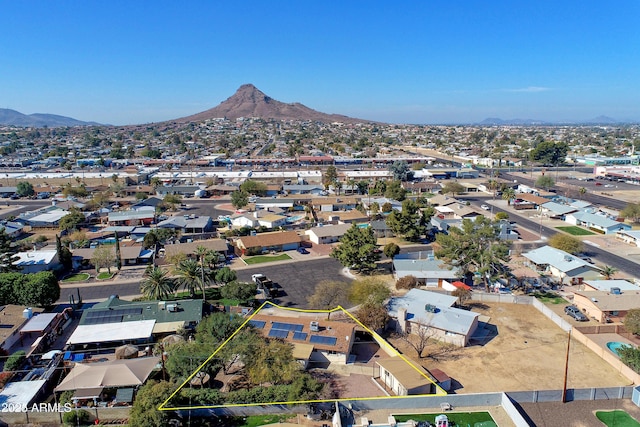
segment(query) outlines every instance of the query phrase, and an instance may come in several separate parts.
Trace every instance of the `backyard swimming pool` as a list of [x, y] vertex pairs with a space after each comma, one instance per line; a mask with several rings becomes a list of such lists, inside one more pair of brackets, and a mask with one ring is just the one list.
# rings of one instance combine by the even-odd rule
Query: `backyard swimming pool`
[[628, 344], [623, 342], [619, 342], [615, 341], [613, 342], [608, 342], [606, 345], [608, 349], [619, 357], [620, 357], [620, 355], [618, 351], [621, 347], [632, 347]]

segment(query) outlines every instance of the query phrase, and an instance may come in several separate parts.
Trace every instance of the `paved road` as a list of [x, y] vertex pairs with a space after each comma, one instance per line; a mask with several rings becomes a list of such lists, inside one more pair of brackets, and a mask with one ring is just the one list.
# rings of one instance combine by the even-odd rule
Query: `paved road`
[[[636, 261], [617, 255], [606, 250], [606, 248], [602, 248], [590, 245], [585, 245], [586, 254], [594, 260], [603, 265], [611, 266], [632, 276], [636, 276], [637, 272], [640, 268], [640, 258]], [[538, 221], [532, 220], [527, 217], [514, 214], [513, 211], [507, 211], [494, 205], [493, 208], [493, 213], [501, 212], [505, 212], [509, 214], [511, 220], [516, 222], [520, 226], [541, 235], [545, 240], [559, 231], [552, 227], [548, 227]], [[465, 197], [471, 204], [478, 207], [484, 203], [490, 203], [491, 197], [475, 196], [473, 197]], [[543, 240], [526, 244], [526, 249], [532, 249], [542, 246], [547, 243]]]

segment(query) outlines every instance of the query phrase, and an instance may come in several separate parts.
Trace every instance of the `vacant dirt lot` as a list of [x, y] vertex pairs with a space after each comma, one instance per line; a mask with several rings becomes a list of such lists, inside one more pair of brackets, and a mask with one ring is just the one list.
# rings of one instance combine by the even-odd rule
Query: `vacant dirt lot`
[[[483, 345], [475, 345], [462, 349], [441, 353], [436, 343], [429, 347], [425, 353], [432, 353], [429, 357], [422, 359], [424, 366], [429, 369], [439, 368], [454, 379], [454, 387], [458, 393], [562, 389], [568, 336], [564, 332], [532, 306], [509, 304], [494, 304], [488, 305], [471, 302], [472, 309], [490, 318], [489, 324], [494, 326], [497, 335]], [[569, 361], [568, 388], [603, 387], [629, 385], [630, 381], [619, 374], [608, 364], [578, 342], [572, 340]], [[392, 341], [401, 351], [415, 358], [416, 352], [403, 342]]]

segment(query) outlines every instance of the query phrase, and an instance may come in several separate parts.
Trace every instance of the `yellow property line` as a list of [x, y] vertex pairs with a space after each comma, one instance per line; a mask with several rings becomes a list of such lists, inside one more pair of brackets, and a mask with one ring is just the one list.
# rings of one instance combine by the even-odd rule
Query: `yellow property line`
[[[335, 308], [330, 310], [312, 309], [301, 309], [286, 307], [282, 307], [266, 300], [257, 310], [242, 323], [239, 328], [216, 349], [157, 409], [161, 411], [184, 410], [207, 409], [227, 407], [243, 407], [277, 405], [291, 405], [315, 403], [350, 401], [362, 401], [382, 399], [393, 399], [412, 398], [422, 396], [442, 396], [448, 394], [423, 372], [375, 332], [371, 330], [363, 324], [350, 313], [341, 306]], [[242, 330], [249, 321], [263, 309], [267, 305], [280, 309], [303, 313], [332, 313], [337, 311], [341, 311], [349, 317], [358, 325], [373, 336], [378, 344], [383, 345], [415, 370], [419, 374], [433, 384], [436, 388], [436, 394], [431, 394], [412, 395], [402, 396], [388, 396], [353, 398], [329, 399], [296, 401], [249, 403], [231, 404], [209, 405], [178, 407], [167, 407], [169, 401], [204, 368], [221, 349]]]

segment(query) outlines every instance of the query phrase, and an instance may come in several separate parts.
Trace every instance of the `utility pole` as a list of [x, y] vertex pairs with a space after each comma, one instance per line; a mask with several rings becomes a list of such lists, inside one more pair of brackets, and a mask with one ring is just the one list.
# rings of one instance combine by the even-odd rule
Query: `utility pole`
[[571, 336], [571, 329], [569, 329], [568, 333], [568, 337], [566, 355], [565, 365], [564, 378], [563, 387], [562, 398], [562, 402], [565, 403], [568, 401], [566, 400], [567, 388], [568, 371], [569, 363], [570, 344]]

